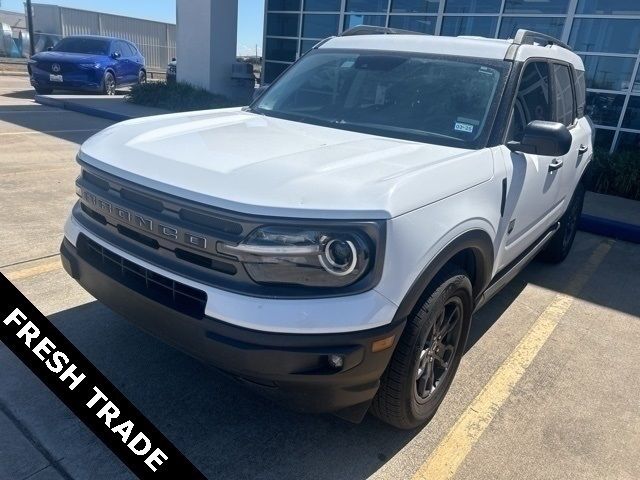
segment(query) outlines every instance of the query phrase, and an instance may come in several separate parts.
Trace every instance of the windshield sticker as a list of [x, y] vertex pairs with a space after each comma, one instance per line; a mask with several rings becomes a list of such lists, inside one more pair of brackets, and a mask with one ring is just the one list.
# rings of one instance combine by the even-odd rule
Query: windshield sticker
[[460, 131], [468, 133], [472, 133], [474, 128], [474, 126], [468, 123], [456, 122], [454, 128], [455, 131]]

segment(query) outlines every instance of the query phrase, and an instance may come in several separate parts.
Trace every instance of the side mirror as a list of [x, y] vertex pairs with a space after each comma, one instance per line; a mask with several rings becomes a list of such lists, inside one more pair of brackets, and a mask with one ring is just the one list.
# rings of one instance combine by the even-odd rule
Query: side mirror
[[253, 90], [255, 91], [254, 92], [253, 95], [253, 100], [255, 100], [262, 96], [266, 91], [269, 87], [269, 85], [263, 85]]
[[119, 52], [113, 52], [111, 55], [112, 58], [115, 59], [119, 59], [121, 57], [121, 53]]
[[513, 141], [509, 141], [506, 146], [513, 152], [517, 152], [534, 154], [546, 156], [562, 156], [568, 153], [571, 148], [572, 140], [571, 134], [564, 124], [553, 122], [536, 120], [529, 123], [525, 128], [521, 142]]
[[176, 61], [176, 57], [172, 57], [171, 61], [174, 62]]

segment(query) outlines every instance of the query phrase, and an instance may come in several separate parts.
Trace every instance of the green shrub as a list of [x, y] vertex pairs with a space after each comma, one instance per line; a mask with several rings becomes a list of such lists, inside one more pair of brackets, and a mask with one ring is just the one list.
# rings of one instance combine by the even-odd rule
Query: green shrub
[[165, 109], [174, 112], [201, 110], [235, 106], [230, 100], [221, 95], [214, 94], [204, 89], [184, 83], [149, 82], [147, 83], [133, 86], [125, 99], [130, 102], [141, 105]]
[[599, 193], [613, 195], [640, 201], [640, 153], [632, 151], [623, 151], [611, 154], [605, 151], [595, 150], [593, 160], [585, 179], [587, 189]]

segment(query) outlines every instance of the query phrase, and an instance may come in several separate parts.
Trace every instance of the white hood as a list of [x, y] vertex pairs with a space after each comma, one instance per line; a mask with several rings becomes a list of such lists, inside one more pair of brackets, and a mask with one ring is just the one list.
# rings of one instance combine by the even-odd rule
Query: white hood
[[116, 176], [171, 194], [222, 208], [245, 213], [313, 218], [340, 218], [363, 219], [391, 218], [489, 180], [493, 174], [493, 162], [489, 151], [474, 151], [388, 138], [272, 118], [234, 109], [225, 109], [141, 118], [116, 124], [93, 136], [81, 146], [80, 159]]

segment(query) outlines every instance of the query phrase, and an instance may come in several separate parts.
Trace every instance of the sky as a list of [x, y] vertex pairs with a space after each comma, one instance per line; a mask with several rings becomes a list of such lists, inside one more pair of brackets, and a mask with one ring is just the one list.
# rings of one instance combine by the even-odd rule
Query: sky
[[[175, 0], [31, 0], [36, 3], [52, 4], [62, 6], [148, 19], [171, 23], [175, 23], [176, 12], [175, 7]], [[264, 13], [264, 0], [238, 0], [238, 55], [255, 54], [256, 43], [260, 54], [262, 46], [263, 19]], [[23, 0], [0, 0], [0, 8], [6, 10], [24, 12]]]

